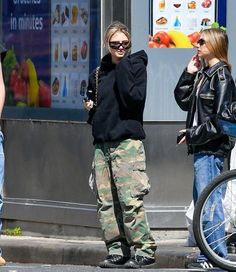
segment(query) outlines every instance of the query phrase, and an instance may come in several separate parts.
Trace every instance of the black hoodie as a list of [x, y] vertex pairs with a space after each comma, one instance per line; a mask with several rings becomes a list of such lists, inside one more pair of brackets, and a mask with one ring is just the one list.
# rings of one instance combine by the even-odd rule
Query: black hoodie
[[[135, 53], [125, 56], [117, 65], [112, 63], [110, 53], [102, 58], [99, 74], [97, 102], [97, 107], [91, 110], [89, 114], [90, 116], [89, 121], [92, 125], [92, 132], [94, 139], [94, 143], [98, 143], [114, 141], [118, 141], [130, 138], [133, 139], [145, 139], [145, 133], [143, 129], [143, 114], [146, 96], [147, 74], [146, 69], [148, 57], [144, 50], [142, 50]], [[92, 97], [94, 97], [95, 89], [95, 71], [93, 71], [89, 77], [88, 91], [92, 89]]]

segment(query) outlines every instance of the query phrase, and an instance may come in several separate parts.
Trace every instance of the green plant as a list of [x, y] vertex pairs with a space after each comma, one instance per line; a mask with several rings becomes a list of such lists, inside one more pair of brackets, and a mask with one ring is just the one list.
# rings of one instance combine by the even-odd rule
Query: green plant
[[222, 26], [220, 26], [218, 22], [213, 22], [211, 26], [213, 28], [219, 28], [226, 32], [227, 31], [226, 27]]
[[4, 233], [6, 234], [4, 235], [13, 236], [21, 236], [22, 234], [22, 229], [20, 227], [16, 227], [14, 228], [9, 228], [5, 229]]

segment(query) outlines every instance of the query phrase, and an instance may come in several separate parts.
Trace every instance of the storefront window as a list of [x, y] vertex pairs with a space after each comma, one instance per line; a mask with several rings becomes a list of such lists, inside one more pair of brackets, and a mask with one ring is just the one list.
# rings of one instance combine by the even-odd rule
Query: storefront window
[[[148, 62], [147, 73], [148, 77], [147, 84], [147, 98], [145, 106], [144, 117], [144, 121], [184, 121], [187, 113], [179, 109], [174, 97], [174, 89], [180, 77], [188, 62], [198, 50], [192, 46], [186, 49], [186, 46], [176, 46], [173, 39], [170, 37], [169, 49], [160, 40], [150, 36], [157, 34], [157, 32], [165, 31], [167, 33], [161, 33], [162, 37], [166, 36], [170, 30], [187, 32], [185, 36], [201, 30], [203, 26], [207, 27], [206, 22], [213, 24], [216, 19], [220, 26], [226, 27], [226, 5], [227, 1], [222, 0], [212, 1], [206, 5], [206, 1], [201, 0], [195, 1], [168, 1], [140, 0], [138, 6], [135, 1], [131, 1], [131, 10], [132, 48], [133, 52], [143, 49], [148, 53]], [[183, 42], [183, 35], [177, 32], [178, 41]], [[195, 20], [191, 27], [190, 21], [197, 18], [197, 26], [195, 29]], [[181, 23], [176, 22], [176, 15]]]
[[4, 113], [5, 117], [47, 119], [69, 119], [79, 120], [83, 119], [84, 113], [82, 101], [85, 94], [88, 82], [88, 75], [97, 65], [100, 59], [100, 1], [93, 0], [4, 0], [1, 2], [2, 40], [8, 51], [3, 63], [4, 78], [6, 87], [6, 108]]

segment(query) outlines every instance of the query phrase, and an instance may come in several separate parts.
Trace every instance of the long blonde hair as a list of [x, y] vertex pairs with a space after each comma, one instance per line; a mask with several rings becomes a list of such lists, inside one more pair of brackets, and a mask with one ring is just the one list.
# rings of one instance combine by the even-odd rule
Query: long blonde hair
[[206, 45], [211, 53], [217, 58], [227, 64], [228, 67], [231, 72], [231, 66], [229, 62], [228, 61], [228, 37], [225, 31], [219, 28], [208, 28], [210, 29], [205, 29], [200, 32], [205, 35], [203, 36], [206, 37]]

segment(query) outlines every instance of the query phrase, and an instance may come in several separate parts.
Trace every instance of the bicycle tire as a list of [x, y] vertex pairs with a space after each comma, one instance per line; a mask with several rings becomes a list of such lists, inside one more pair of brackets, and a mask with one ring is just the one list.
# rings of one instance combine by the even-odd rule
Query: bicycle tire
[[[203, 191], [200, 196], [195, 205], [193, 219], [193, 230], [196, 241], [198, 246], [205, 256], [214, 264], [222, 269], [230, 271], [236, 271], [236, 254], [228, 254], [229, 259], [223, 258], [217, 254], [209, 243], [207, 239], [209, 236], [209, 232], [213, 233], [214, 229], [212, 228], [205, 231], [206, 235], [205, 237], [204, 230], [204, 209], [207, 205], [207, 202], [212, 195], [218, 190], [224, 188], [229, 185], [229, 181], [232, 189], [232, 184], [236, 186], [236, 170], [229, 170], [216, 177]], [[224, 241], [223, 239], [220, 241], [227, 243], [230, 237], [235, 237], [236, 233], [236, 218], [235, 216], [231, 218], [224, 209], [224, 213], [225, 219], [223, 223], [222, 221], [223, 227], [227, 223], [233, 224], [232, 230], [235, 226], [235, 233], [234, 231], [229, 234], [225, 232]], [[213, 227], [217, 227], [219, 229], [220, 225], [217, 225]], [[235, 200], [234, 207], [235, 205], [236, 201]], [[235, 196], [232, 197], [236, 197], [236, 193]]]

